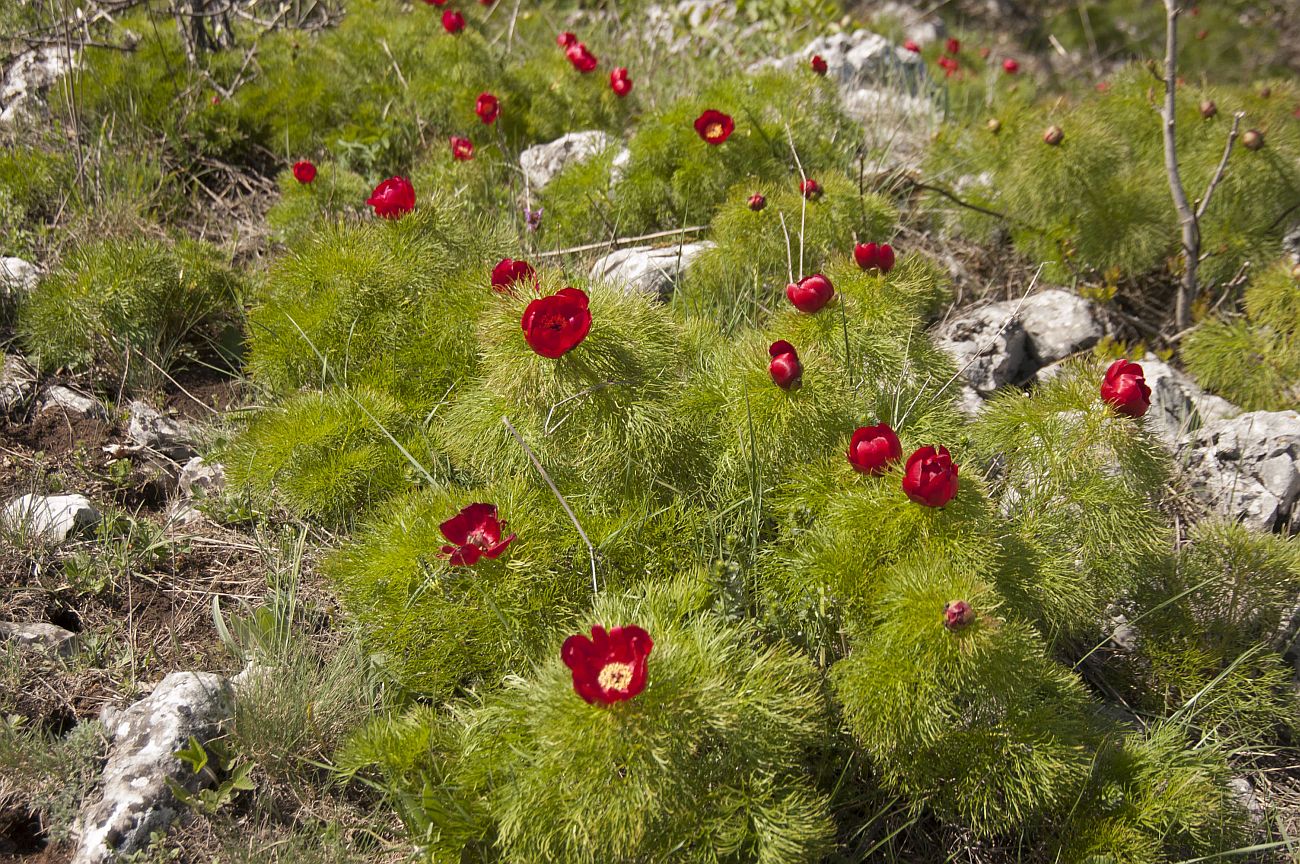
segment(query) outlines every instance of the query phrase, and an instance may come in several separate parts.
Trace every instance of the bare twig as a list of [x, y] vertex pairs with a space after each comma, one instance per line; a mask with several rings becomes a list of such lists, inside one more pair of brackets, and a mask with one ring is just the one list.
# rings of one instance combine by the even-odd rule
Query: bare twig
[[1232, 126], [1226, 142], [1221, 160], [1196, 210], [1195, 215], [1198, 222], [1204, 215], [1209, 205], [1214, 192], [1225, 175], [1230, 155], [1239, 133], [1240, 122], [1244, 116], [1244, 112], [1239, 111], [1234, 113]]
[[1191, 324], [1191, 305], [1197, 291], [1197, 274], [1201, 240], [1197, 214], [1188, 199], [1182, 180], [1178, 160], [1176, 142], [1177, 33], [1177, 21], [1180, 11], [1175, 0], [1164, 0], [1166, 11], [1166, 52], [1164, 70], [1165, 97], [1162, 112], [1165, 165], [1175, 209], [1179, 218], [1184, 259], [1184, 267], [1175, 310], [1176, 327], [1181, 331]]
[[555, 257], [600, 249], [613, 248], [637, 242], [690, 233], [697, 233], [707, 229], [708, 225], [699, 225], [656, 232], [632, 237], [612, 238], [606, 241], [540, 253], [533, 257], [541, 259]]

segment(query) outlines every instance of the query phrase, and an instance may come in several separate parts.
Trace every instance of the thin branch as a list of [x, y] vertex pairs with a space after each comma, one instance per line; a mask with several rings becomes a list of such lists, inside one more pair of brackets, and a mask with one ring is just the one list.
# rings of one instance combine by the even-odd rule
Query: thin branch
[[1223, 154], [1220, 162], [1195, 213], [1198, 223], [1207, 210], [1214, 192], [1225, 175], [1229, 158], [1239, 133], [1240, 122], [1244, 116], [1244, 112], [1239, 111], [1234, 113], [1232, 126], [1226, 142]]
[[638, 242], [689, 233], [697, 233], [707, 230], [708, 225], [700, 225], [662, 231], [631, 237], [616, 238], [596, 243], [539, 253], [533, 257], [540, 259], [555, 257], [606, 248], [614, 249], [624, 245]]
[[533, 452], [509, 420], [507, 416], [503, 415], [502, 422], [510, 433], [520, 445], [531, 462], [555, 496], [570, 519], [589, 551], [593, 594], [598, 596], [599, 590], [596, 567], [596, 556], [594, 547], [571, 508]]
[[1001, 219], [1010, 220], [1007, 214], [991, 210], [963, 200], [948, 190], [919, 181], [911, 177], [905, 178], [913, 187], [937, 193], [963, 207], [982, 214]]
[[1181, 176], [1177, 153], [1176, 136], [1177, 38], [1177, 20], [1180, 13], [1175, 0], [1164, 0], [1166, 11], [1166, 52], [1164, 70], [1165, 97], [1162, 112], [1162, 125], [1165, 163], [1171, 194], [1181, 227], [1181, 241], [1184, 253], [1184, 268], [1176, 303], [1175, 318], [1178, 329], [1185, 329], [1191, 324], [1191, 305], [1197, 291], [1197, 271], [1201, 243], [1197, 214], [1188, 199]]

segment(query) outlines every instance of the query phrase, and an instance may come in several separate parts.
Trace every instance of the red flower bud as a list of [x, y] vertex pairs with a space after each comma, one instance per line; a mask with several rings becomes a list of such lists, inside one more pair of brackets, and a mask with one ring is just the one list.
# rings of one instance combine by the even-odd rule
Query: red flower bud
[[467, 161], [473, 158], [474, 151], [474, 147], [472, 143], [469, 139], [458, 136], [451, 136], [450, 141], [451, 152], [453, 157], [456, 161]]
[[371, 206], [378, 217], [389, 219], [398, 219], [413, 209], [415, 204], [415, 194], [413, 186], [405, 177], [393, 177], [382, 182], [373, 191], [366, 203]]
[[1064, 131], [1058, 126], [1052, 125], [1045, 130], [1042, 137], [1044, 142], [1052, 146], [1057, 146], [1064, 140]]
[[882, 274], [887, 274], [895, 266], [895, 253], [890, 244], [865, 243], [855, 245], [854, 252], [855, 261], [862, 270], [877, 270]]
[[1020, 69], [1020, 65], [1016, 59], [1008, 58], [1002, 62], [1002, 67], [1007, 74], [1017, 74]]
[[569, 287], [562, 289], [553, 295], [536, 299], [529, 304], [522, 317], [521, 324], [527, 344], [539, 355], [552, 359], [559, 358], [582, 342], [588, 334], [592, 323], [588, 296], [581, 290]]
[[1101, 398], [1122, 414], [1135, 418], [1143, 416], [1150, 407], [1151, 388], [1146, 384], [1142, 368], [1139, 364], [1124, 359], [1120, 359], [1111, 364], [1106, 373], [1100, 388]]
[[948, 38], [945, 43], [945, 52], [951, 55], [955, 55], [959, 53], [961, 44], [959, 40], [955, 38]]
[[803, 369], [795, 349], [788, 341], [780, 340], [770, 345], [769, 354], [772, 358], [769, 364], [769, 372], [775, 384], [783, 390], [798, 390], [801, 386]]
[[862, 427], [854, 430], [847, 453], [848, 460], [854, 469], [862, 473], [878, 476], [884, 474], [890, 464], [902, 458], [901, 444], [894, 430], [886, 422], [874, 426]]
[[301, 184], [309, 184], [313, 182], [317, 174], [316, 166], [312, 162], [305, 160], [295, 162], [292, 168], [292, 172], [295, 179]]
[[1104, 93], [1108, 91], [1111, 85], [1108, 81], [1101, 81], [1096, 83], [1095, 87], [1096, 91]]
[[805, 277], [796, 283], [788, 284], [786, 290], [787, 296], [791, 303], [800, 311], [807, 314], [815, 313], [825, 306], [834, 296], [834, 292], [832, 284], [828, 278], [819, 273]]
[[584, 43], [576, 42], [566, 47], [566, 55], [570, 62], [576, 70], [583, 74], [591, 73], [598, 66], [598, 59], [590, 51]]
[[1202, 41], [1206, 39], [1209, 31], [1205, 29], [1201, 29], [1196, 32], [1195, 37], [1197, 40]]
[[482, 558], [496, 559], [517, 538], [514, 533], [503, 539], [501, 536], [508, 524], [498, 519], [496, 505], [481, 503], [474, 503], [465, 507], [456, 515], [440, 524], [440, 530], [445, 538], [452, 544], [441, 547], [441, 554], [447, 557], [451, 566], [472, 566]]
[[712, 145], [719, 145], [727, 140], [734, 130], [734, 121], [730, 116], [714, 109], [707, 109], [694, 121], [694, 127], [698, 135], [706, 142]]
[[930, 507], [942, 507], [954, 497], [958, 490], [958, 466], [953, 463], [949, 451], [944, 447], [925, 446], [917, 450], [908, 458], [902, 483], [903, 492], [914, 502]]
[[618, 67], [613, 70], [610, 75], [610, 86], [617, 96], [623, 97], [630, 93], [633, 87], [633, 83], [628, 74], [627, 67]]
[[1263, 147], [1265, 142], [1264, 135], [1261, 131], [1254, 129], [1249, 129], [1241, 135], [1242, 146], [1251, 151], [1257, 151]]
[[526, 261], [503, 258], [492, 270], [490, 279], [493, 290], [499, 293], [512, 293], [513, 288], [518, 282], [529, 281], [535, 288], [538, 283], [536, 273], [533, 267]]
[[483, 123], [489, 125], [493, 123], [499, 115], [500, 109], [499, 99], [491, 93], [484, 92], [479, 95], [475, 104], [475, 112]]
[[823, 76], [827, 74], [828, 68], [827, 61], [819, 55], [814, 55], [811, 59], [810, 64], [812, 71], [818, 75]]
[[573, 687], [576, 693], [589, 704], [608, 705], [633, 698], [644, 690], [647, 676], [646, 661], [653, 648], [653, 640], [645, 630], [635, 625], [611, 628], [607, 633], [604, 627], [597, 625], [592, 627], [590, 639], [581, 634], [568, 637], [562, 646], [561, 655], [563, 662], [572, 672]]
[[815, 179], [810, 178], [803, 180], [800, 184], [799, 189], [804, 198], [808, 200], [816, 200], [820, 198], [823, 190], [819, 183]]
[[947, 602], [944, 608], [944, 626], [951, 631], [957, 632], [965, 628], [975, 621], [975, 614], [968, 602], [961, 600]]
[[907, 50], [913, 53], [920, 53], [922, 49], [920, 45], [913, 40], [909, 39], [903, 42], [903, 47]]
[[559, 47], [566, 49], [577, 43], [577, 37], [573, 32], [565, 32], [559, 33], [556, 40]]
[[959, 67], [959, 63], [953, 58], [945, 56], [940, 56], [936, 62], [939, 66], [945, 70], [945, 77], [950, 77], [958, 71]]
[[452, 34], [456, 34], [462, 31], [465, 26], [465, 20], [463, 16], [460, 12], [452, 10], [446, 10], [442, 16], [442, 25], [447, 33]]
[[445, 4], [448, 0], [425, 0], [426, 4], [440, 7]]
[[755, 193], [748, 198], [748, 206], [751, 211], [758, 212], [762, 210], [766, 207], [766, 197], [760, 193]]
[[1202, 101], [1198, 107], [1203, 118], [1209, 119], [1217, 115], [1217, 104], [1212, 100], [1207, 99]]

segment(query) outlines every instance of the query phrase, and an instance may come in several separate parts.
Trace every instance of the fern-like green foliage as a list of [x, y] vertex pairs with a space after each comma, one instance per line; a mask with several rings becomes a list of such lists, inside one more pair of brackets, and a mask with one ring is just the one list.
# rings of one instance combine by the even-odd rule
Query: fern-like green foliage
[[1259, 274], [1247, 287], [1244, 298], [1245, 316], [1239, 319], [1208, 319], [1187, 336], [1182, 345], [1182, 356], [1189, 370], [1201, 384], [1248, 410], [1283, 410], [1300, 408], [1300, 298], [1300, 287], [1289, 260], [1283, 260]]
[[[350, 613], [360, 622], [385, 670], [407, 690], [437, 697], [449, 696], [459, 686], [495, 687], [510, 669], [518, 669], [549, 644], [549, 634], [561, 626], [574, 627], [593, 596], [590, 553], [552, 494], [539, 484], [515, 481], [475, 489], [438, 489], [402, 497], [383, 507], [361, 527], [354, 540], [327, 560], [326, 567]], [[595, 575], [603, 591], [614, 591], [647, 578], [662, 578], [696, 560], [701, 529], [708, 524], [707, 514], [676, 504], [667, 508], [647, 506], [609, 516], [582, 514], [581, 523], [596, 551]], [[472, 501], [497, 504], [499, 517], [509, 523], [507, 533], [518, 535], [502, 558], [469, 567], [452, 567], [438, 551], [446, 542], [438, 526]]]
[[222, 362], [223, 332], [238, 321], [244, 292], [242, 281], [229, 270], [214, 247], [186, 240], [172, 244], [151, 240], [93, 242], [75, 249], [37, 287], [19, 309], [18, 328], [26, 353], [44, 370], [93, 368], [111, 381], [125, 381], [134, 387], [160, 384], [163, 374], [186, 356], [204, 355], [210, 361]]
[[1211, 859], [1242, 848], [1244, 816], [1228, 784], [1231, 775], [1220, 751], [1209, 745], [1187, 747], [1184, 729], [1176, 724], [1161, 724], [1144, 735], [1132, 734], [1102, 751], [1093, 767], [1093, 782], [1055, 834], [1057, 846], [1053, 860], [1094, 864], [1170, 864], [1198, 857]]
[[1150, 579], [1121, 604], [1135, 634], [1133, 650], [1112, 664], [1117, 682], [1135, 705], [1175, 719], [1235, 747], [1257, 747], [1275, 738], [1280, 728], [1295, 727], [1298, 706], [1291, 682], [1293, 670], [1279, 656], [1292, 648], [1287, 642], [1295, 595], [1300, 591], [1300, 547], [1277, 537], [1255, 534], [1236, 524], [1204, 523], [1197, 528], [1170, 567], [1148, 569]]
[[[533, 474], [531, 461], [502, 421], [507, 417], [561, 489], [572, 490], [598, 506], [656, 488], [663, 494], [697, 485], [701, 471], [698, 432], [674, 407], [673, 390], [693, 359], [684, 349], [680, 328], [663, 307], [642, 295], [609, 284], [588, 285], [593, 325], [584, 342], [557, 360], [539, 356], [526, 344], [519, 324], [532, 292], [493, 295], [480, 322], [481, 359], [477, 376], [444, 413], [441, 442], [459, 467], [484, 480]], [[563, 286], [558, 273], [546, 271], [540, 292], [548, 295]]]
[[[683, 313], [724, 320], [730, 329], [744, 323], [754, 324], [764, 320], [766, 310], [784, 307], [784, 289], [792, 276], [820, 271], [833, 258], [852, 252], [854, 237], [886, 239], [897, 216], [889, 203], [877, 195], [861, 195], [851, 180], [835, 172], [819, 179], [824, 192], [815, 200], [809, 202], [799, 193], [799, 175], [785, 176], [780, 184], [743, 182], [732, 191], [711, 224], [711, 238], [717, 245], [701, 253], [689, 269], [673, 302]], [[759, 212], [752, 211], [746, 201], [755, 193], [764, 195], [768, 204]]]
[[[550, 182], [540, 199], [549, 213], [558, 217], [546, 240], [559, 245], [600, 238], [613, 226], [624, 235], [706, 222], [738, 183], [786, 186], [796, 174], [795, 152], [808, 175], [826, 184], [829, 175], [847, 172], [859, 134], [840, 109], [837, 95], [827, 82], [784, 73], [768, 72], [722, 79], [656, 113], [642, 118], [628, 143], [628, 157], [615, 176], [607, 170], [603, 184], [590, 166], [568, 168]], [[729, 139], [717, 147], [702, 140], [692, 124], [709, 107], [731, 115], [737, 127]], [[566, 211], [577, 206], [585, 214], [581, 219]], [[581, 183], [581, 190], [568, 188]]]
[[1032, 396], [1007, 390], [983, 410], [972, 432], [983, 460], [998, 464], [994, 491], [1013, 528], [1019, 572], [1000, 581], [1001, 587], [1049, 638], [1096, 640], [1107, 606], [1136, 585], [1140, 575], [1158, 561], [1171, 541], [1166, 521], [1154, 507], [1167, 479], [1167, 456], [1140, 422], [1117, 414], [1100, 400], [1098, 386], [1103, 371], [1096, 362], [1069, 363], [1060, 373], [1038, 387]]
[[[915, 803], [922, 801], [981, 836], [1033, 823], [1070, 801], [1086, 783], [1092, 758], [1088, 699], [1081, 681], [1046, 657], [1035, 629], [1005, 613], [987, 572], [977, 561], [946, 556], [928, 543], [891, 571], [879, 592], [878, 623], [853, 641], [853, 654], [834, 668], [833, 682], [848, 723], [886, 783]], [[964, 599], [976, 612], [974, 624], [954, 633], [943, 624], [946, 603]]]
[[280, 198], [267, 214], [267, 222], [280, 242], [295, 247], [304, 247], [315, 232], [342, 218], [358, 216], [365, 208], [364, 202], [373, 188], [365, 179], [333, 162], [317, 163], [318, 175], [311, 184], [300, 184], [289, 170], [281, 171], [277, 178]]
[[637, 860], [676, 860], [696, 862], [816, 862], [830, 847], [833, 827], [825, 795], [812, 786], [800, 766], [808, 750], [827, 731], [825, 702], [817, 675], [808, 661], [789, 649], [765, 645], [752, 625], [729, 624], [707, 610], [709, 596], [697, 580], [686, 578], [597, 603], [589, 620], [610, 625], [638, 623], [653, 634], [655, 646], [648, 660], [653, 682], [634, 700], [605, 707], [588, 704], [574, 693], [569, 672], [559, 661], [558, 640], [551, 641], [552, 656], [500, 692], [456, 711], [460, 732], [449, 752], [435, 753], [424, 798], [432, 859], [458, 862], [466, 849], [493, 847], [485, 859], [523, 862]]
[[[1044, 107], [1013, 97], [993, 107], [1002, 129], [995, 135], [984, 126], [985, 115], [943, 129], [931, 155], [931, 172], [956, 186], [966, 200], [1005, 214], [1015, 245], [1032, 260], [1050, 262], [1050, 278], [1093, 277], [1111, 270], [1134, 277], [1164, 270], [1180, 250], [1176, 214], [1173, 210], [1163, 158], [1158, 99], [1146, 69], [1132, 68], [1113, 78], [1107, 91], [1093, 93], [1072, 104], [1053, 103]], [[1292, 85], [1280, 85], [1266, 99], [1258, 91], [1240, 87], [1180, 88], [1177, 111], [1178, 150], [1183, 182], [1191, 198], [1202, 196], [1221, 159], [1234, 111], [1245, 112], [1241, 127], [1267, 130], [1265, 147], [1257, 151], [1235, 147], [1226, 174], [1200, 224], [1206, 258], [1200, 271], [1203, 284], [1223, 283], [1233, 276], [1243, 261], [1270, 257], [1280, 235], [1279, 220], [1300, 190], [1300, 122], [1289, 114], [1297, 95]], [[968, 211], [956, 215], [979, 233], [990, 229], [989, 217]], [[1064, 142], [1055, 148], [1044, 143], [1041, 134], [1052, 123], [1064, 130]], [[1203, 119], [1197, 105], [1205, 98], [1216, 100], [1219, 112], [1215, 118]], [[936, 207], [953, 207], [935, 195]]]

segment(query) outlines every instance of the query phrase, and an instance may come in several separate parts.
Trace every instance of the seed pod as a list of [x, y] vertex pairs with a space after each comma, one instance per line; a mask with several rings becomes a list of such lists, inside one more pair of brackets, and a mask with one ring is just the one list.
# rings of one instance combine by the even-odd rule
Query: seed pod
[[1208, 119], [1217, 115], [1217, 106], [1215, 102], [1207, 99], [1201, 102], [1199, 108], [1202, 117]]
[[1064, 140], [1064, 132], [1058, 125], [1051, 125], [1043, 132], [1043, 141], [1049, 145], [1054, 146], [1058, 146]]
[[967, 601], [955, 600], [944, 605], [944, 626], [951, 631], [959, 631], [964, 629], [974, 621], [975, 617], [974, 611]]
[[993, 118], [989, 118], [986, 124], [988, 130], [995, 135], [999, 133], [1001, 128], [1001, 122], [995, 117]]
[[1264, 146], [1264, 135], [1261, 131], [1254, 129], [1250, 129], [1243, 133], [1241, 137], [1242, 145], [1247, 149], [1253, 151], [1257, 151]]

